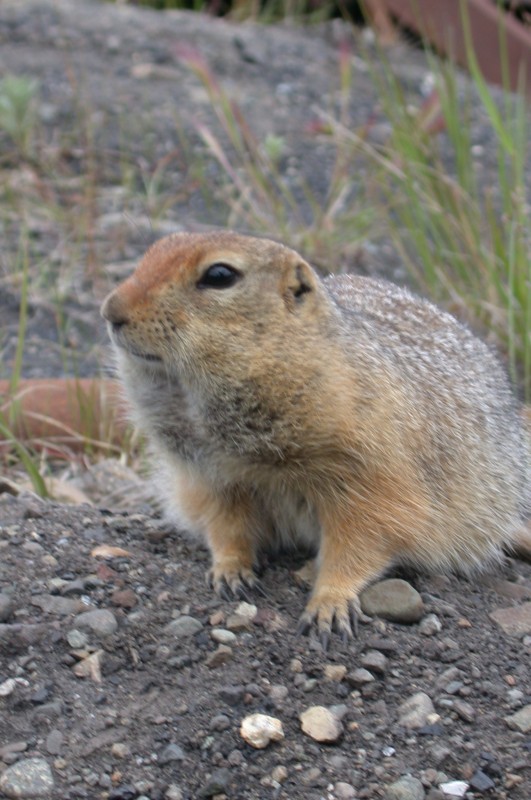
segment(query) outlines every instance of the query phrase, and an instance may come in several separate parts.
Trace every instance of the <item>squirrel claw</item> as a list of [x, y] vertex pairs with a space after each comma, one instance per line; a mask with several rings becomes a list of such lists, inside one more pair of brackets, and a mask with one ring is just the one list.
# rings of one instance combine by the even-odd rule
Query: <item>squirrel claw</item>
[[359, 631], [359, 624], [360, 614], [357, 609], [357, 608], [350, 604], [349, 611], [351, 630], [351, 635], [358, 639]]
[[358, 636], [358, 619], [366, 619], [359, 610], [358, 600], [350, 600], [344, 606], [332, 607], [328, 605], [323, 605], [308, 609], [303, 613], [296, 631], [297, 636], [309, 634], [312, 628], [316, 627], [320, 642], [324, 651], [328, 651], [332, 631], [336, 632], [340, 637], [343, 644], [347, 644], [354, 638]]
[[219, 596], [225, 601], [229, 602], [233, 600], [233, 592], [227, 583], [223, 581], [216, 590]]
[[234, 571], [229, 574], [224, 574], [212, 567], [207, 573], [207, 581], [209, 586], [225, 601], [232, 601], [235, 597], [242, 600], [249, 602], [251, 598], [251, 592], [255, 591], [263, 597], [268, 597], [260, 581], [252, 570], [244, 569], [238, 572]]
[[259, 579], [254, 581], [251, 587], [253, 591], [265, 599], [269, 596], [262, 583]]
[[303, 614], [300, 619], [295, 633], [296, 637], [304, 636], [308, 635], [312, 627], [312, 619]]

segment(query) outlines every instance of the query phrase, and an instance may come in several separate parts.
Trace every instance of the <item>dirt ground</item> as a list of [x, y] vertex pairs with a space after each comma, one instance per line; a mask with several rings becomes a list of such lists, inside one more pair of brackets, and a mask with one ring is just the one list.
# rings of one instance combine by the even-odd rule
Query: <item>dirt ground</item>
[[[196, 798], [347, 800], [441, 800], [452, 797], [528, 800], [531, 796], [531, 565], [511, 557], [498, 570], [470, 580], [449, 576], [404, 576], [417, 590], [417, 622], [406, 624], [375, 618], [361, 625], [358, 638], [347, 646], [335, 638], [326, 654], [316, 640], [294, 635], [306, 596], [293, 575], [298, 564], [285, 559], [269, 564], [262, 575], [266, 596], [250, 595], [245, 606], [213, 597], [204, 580], [209, 558], [203, 547], [166, 527], [149, 501], [148, 486], [119, 465], [103, 464], [84, 475], [82, 463], [68, 476], [92, 503], [62, 505], [0, 483], [0, 797], [48, 797], [54, 800], [192, 800]], [[0, 70], [39, 77], [39, 117], [49, 148], [67, 138], [74, 163], [81, 112], [102, 152], [90, 241], [66, 242], [62, 220], [42, 214], [30, 219], [33, 259], [55, 253], [56, 280], [64, 280], [61, 320], [47, 290], [31, 287], [24, 375], [96, 374], [105, 362], [105, 337], [96, 309], [109, 287], [129, 271], [150, 241], [168, 231], [227, 224], [225, 208], [216, 199], [220, 176], [212, 166], [212, 197], [193, 189], [190, 158], [203, 156], [199, 146], [170, 161], [164, 180], [176, 187], [173, 202], [161, 211], [124, 194], [119, 152], [126, 128], [128, 159], [141, 164], [146, 152], [154, 164], [176, 149], [176, 120], [190, 132], [196, 120], [214, 124], [205, 88], [177, 59], [177, 44], [196, 45], [260, 132], [283, 137], [287, 143], [286, 168], [304, 174], [323, 193], [330, 164], [329, 144], [308, 134], [318, 108], [337, 107], [338, 43], [348, 34], [340, 22], [311, 29], [239, 25], [185, 13], [159, 14], [142, 9], [77, 0], [9, 0], [0, 6]], [[4, 376], [9, 374], [18, 334], [20, 296], [4, 273], [0, 282], [1, 356]], [[420, 102], [427, 70], [422, 55], [402, 44], [389, 54], [408, 91]], [[352, 44], [356, 70], [351, 114], [357, 125], [380, 112], [353, 35]], [[355, 267], [402, 280], [405, 275], [386, 242], [368, 242], [356, 254]], [[257, 711], [281, 721], [285, 738], [259, 750], [240, 736], [241, 720]], [[331, 711], [332, 742], [322, 743], [301, 729], [300, 714], [316, 705]], [[484, 148], [484, 181], [496, 172], [489, 160], [487, 129], [476, 109], [475, 145]], [[16, 214], [3, 224], [3, 262], [16, 250], [18, 224]], [[36, 180], [30, 169], [3, 164], [8, 180]], [[85, 267], [94, 258], [107, 266], [105, 274], [87, 282]], [[415, 696], [413, 720], [402, 704]]]

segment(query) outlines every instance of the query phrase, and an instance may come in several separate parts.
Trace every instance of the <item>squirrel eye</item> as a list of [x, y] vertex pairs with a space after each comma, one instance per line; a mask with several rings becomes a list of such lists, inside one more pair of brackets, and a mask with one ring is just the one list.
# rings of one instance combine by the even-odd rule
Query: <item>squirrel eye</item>
[[209, 288], [222, 289], [229, 288], [235, 284], [241, 277], [240, 273], [231, 266], [221, 263], [215, 263], [208, 268], [203, 274], [197, 284], [197, 288]]

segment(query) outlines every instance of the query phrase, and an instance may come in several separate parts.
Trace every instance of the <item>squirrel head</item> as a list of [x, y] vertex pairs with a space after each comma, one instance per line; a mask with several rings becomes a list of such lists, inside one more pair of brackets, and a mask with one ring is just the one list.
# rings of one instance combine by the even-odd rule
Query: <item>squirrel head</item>
[[328, 304], [318, 300], [326, 293], [314, 271], [295, 251], [269, 240], [223, 232], [204, 234], [174, 234], [159, 241], [150, 248], [133, 274], [114, 290], [103, 303], [101, 310], [120, 361], [125, 361], [137, 370], [160, 371], [169, 377], [193, 379], [199, 375], [231, 374], [240, 371], [250, 377], [268, 364], [288, 359], [291, 344], [296, 340], [303, 341], [318, 324]]

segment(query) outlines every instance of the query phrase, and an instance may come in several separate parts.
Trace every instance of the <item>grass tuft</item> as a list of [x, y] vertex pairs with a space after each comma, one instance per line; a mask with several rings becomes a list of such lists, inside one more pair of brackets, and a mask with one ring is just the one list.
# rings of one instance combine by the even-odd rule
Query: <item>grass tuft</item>
[[32, 79], [23, 76], [7, 75], [0, 82], [0, 130], [7, 134], [21, 156], [27, 158], [32, 154], [36, 121], [35, 108], [35, 100], [38, 89], [38, 82]]

